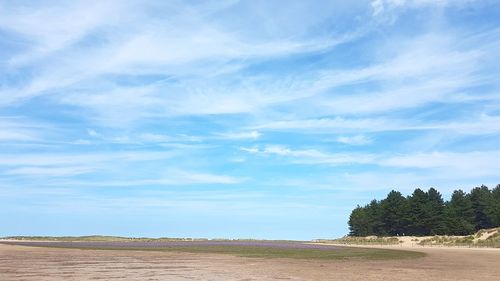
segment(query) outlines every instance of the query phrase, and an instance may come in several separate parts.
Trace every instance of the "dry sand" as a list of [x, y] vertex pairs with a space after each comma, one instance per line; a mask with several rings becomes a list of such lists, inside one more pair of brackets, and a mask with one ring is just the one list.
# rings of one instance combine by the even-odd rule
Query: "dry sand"
[[423, 258], [408, 260], [373, 261], [359, 260], [329, 261], [315, 261], [283, 259], [242, 258], [229, 255], [178, 253], [170, 252], [91, 250], [44, 248], [0, 244], [0, 280], [10, 281], [87, 280], [230, 280], [248, 281], [255, 280], [386, 280], [500, 280], [500, 251], [496, 249], [484, 249], [480, 251], [465, 249], [417, 249], [429, 254]]

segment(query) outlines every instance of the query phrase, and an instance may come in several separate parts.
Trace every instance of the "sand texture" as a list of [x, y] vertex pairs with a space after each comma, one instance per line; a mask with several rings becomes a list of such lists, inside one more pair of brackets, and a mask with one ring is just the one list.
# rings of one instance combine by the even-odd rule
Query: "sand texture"
[[16, 281], [89, 280], [235, 280], [243, 281], [260, 280], [386, 280], [500, 280], [500, 251], [496, 249], [477, 251], [465, 249], [418, 249], [427, 253], [426, 257], [414, 259], [377, 261], [361, 260], [341, 260], [315, 261], [288, 259], [245, 258], [222, 254], [203, 254], [145, 251], [84, 250], [32, 247], [0, 244], [0, 280]]

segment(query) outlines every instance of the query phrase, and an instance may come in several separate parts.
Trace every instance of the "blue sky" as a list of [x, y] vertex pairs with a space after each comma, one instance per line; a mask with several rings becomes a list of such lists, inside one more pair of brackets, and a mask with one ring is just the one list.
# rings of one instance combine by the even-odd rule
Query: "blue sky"
[[497, 1], [423, 0], [378, 0], [362, 1], [0, 1], [0, 235], [75, 235], [98, 234], [141, 236], [303, 239], [338, 237], [347, 233], [347, 217], [352, 209], [395, 188], [407, 194], [417, 187], [437, 187], [447, 198], [453, 189], [500, 184], [500, 5]]

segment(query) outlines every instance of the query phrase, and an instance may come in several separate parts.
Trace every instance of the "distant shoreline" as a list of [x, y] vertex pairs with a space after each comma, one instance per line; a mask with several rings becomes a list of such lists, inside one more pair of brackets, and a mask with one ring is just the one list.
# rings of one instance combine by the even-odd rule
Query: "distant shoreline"
[[275, 239], [258, 239], [244, 238], [240, 239], [218, 238], [183, 238], [161, 237], [157, 238], [145, 237], [131, 237], [117, 236], [95, 235], [87, 235], [85, 236], [12, 236], [0, 237], [0, 241], [22, 241], [26, 242], [30, 241], [43, 242], [192, 242], [215, 241], [262, 241], [285, 242], [309, 242], [312, 240], [297, 240]]

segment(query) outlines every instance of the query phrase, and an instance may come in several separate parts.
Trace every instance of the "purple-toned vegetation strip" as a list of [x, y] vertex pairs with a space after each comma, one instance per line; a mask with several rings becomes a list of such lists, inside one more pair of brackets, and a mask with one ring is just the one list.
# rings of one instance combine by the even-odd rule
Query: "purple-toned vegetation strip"
[[274, 241], [191, 241], [187, 242], [181, 241], [173, 241], [169, 242], [165, 241], [123, 241], [89, 242], [77, 242], [57, 241], [53, 242], [39, 241], [28, 242], [22, 241], [2, 241], [1, 243], [28, 246], [57, 247], [80, 248], [149, 248], [153, 249], [158, 248], [198, 247], [221, 246], [255, 247], [270, 248], [293, 249], [309, 249], [332, 250], [342, 249], [340, 247], [325, 245], [313, 244], [309, 244], [302, 242]]

